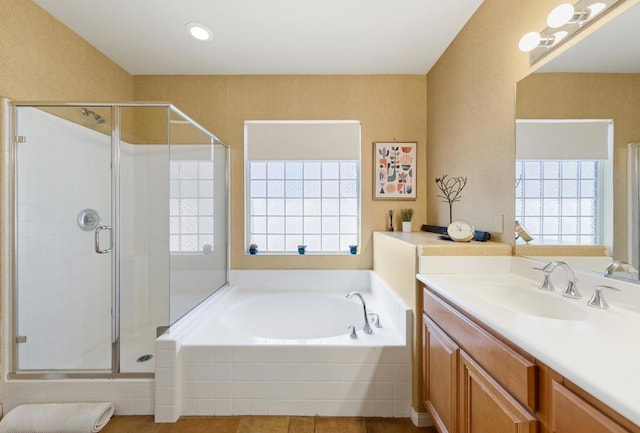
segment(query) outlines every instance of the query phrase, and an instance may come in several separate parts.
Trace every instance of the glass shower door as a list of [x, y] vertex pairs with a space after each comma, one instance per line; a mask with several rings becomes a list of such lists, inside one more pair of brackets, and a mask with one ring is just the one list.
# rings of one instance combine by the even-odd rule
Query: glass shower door
[[112, 211], [112, 146], [110, 132], [110, 110], [96, 107], [15, 107], [15, 128], [18, 138], [15, 149], [16, 166], [15, 181], [16, 250], [15, 303], [17, 314], [14, 322], [16, 343], [15, 372], [86, 371], [112, 371], [112, 262], [114, 239], [111, 227]]

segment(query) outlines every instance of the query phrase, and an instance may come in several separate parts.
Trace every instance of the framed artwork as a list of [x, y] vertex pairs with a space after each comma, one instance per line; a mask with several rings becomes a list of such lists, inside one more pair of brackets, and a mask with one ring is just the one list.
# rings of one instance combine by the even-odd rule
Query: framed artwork
[[416, 200], [416, 156], [417, 142], [374, 142], [374, 185], [373, 189], [374, 193], [374, 200], [380, 199], [401, 200]]

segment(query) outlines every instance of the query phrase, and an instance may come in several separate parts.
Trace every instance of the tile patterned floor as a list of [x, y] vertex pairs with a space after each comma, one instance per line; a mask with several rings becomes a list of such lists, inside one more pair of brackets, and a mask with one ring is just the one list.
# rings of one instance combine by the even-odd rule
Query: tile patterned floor
[[222, 417], [182, 417], [178, 422], [169, 424], [154, 424], [152, 416], [114, 416], [101, 432], [106, 433], [438, 433], [432, 428], [416, 428], [409, 419], [401, 418], [355, 418], [262, 416]]

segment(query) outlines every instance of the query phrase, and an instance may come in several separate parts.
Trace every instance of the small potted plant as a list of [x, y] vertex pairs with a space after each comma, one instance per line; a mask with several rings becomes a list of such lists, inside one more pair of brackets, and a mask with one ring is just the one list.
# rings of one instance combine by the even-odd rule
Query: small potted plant
[[306, 252], [306, 245], [298, 245], [298, 252], [300, 255], [304, 255]]
[[400, 210], [401, 214], [402, 224], [402, 231], [405, 232], [411, 232], [412, 230], [412, 226], [411, 222], [414, 211], [412, 208], [405, 208]]
[[258, 245], [255, 243], [251, 243], [249, 247], [249, 252], [252, 256], [253, 255], [257, 254], [258, 250]]
[[350, 254], [354, 255], [357, 254], [358, 249], [358, 245], [349, 245]]

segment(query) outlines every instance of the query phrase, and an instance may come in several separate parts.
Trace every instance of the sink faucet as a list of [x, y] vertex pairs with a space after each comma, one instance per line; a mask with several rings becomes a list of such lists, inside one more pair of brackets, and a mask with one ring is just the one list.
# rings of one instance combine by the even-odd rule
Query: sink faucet
[[364, 323], [363, 330], [366, 334], [370, 334], [374, 333], [369, 323], [367, 309], [366, 304], [364, 299], [360, 293], [356, 291], [353, 291], [346, 295], [346, 298], [349, 299], [353, 297], [353, 296], [357, 296], [360, 300], [362, 302], [364, 313]]
[[604, 277], [614, 277], [615, 272], [634, 273], [639, 273], [633, 266], [628, 263], [624, 261], [619, 261], [615, 260], [610, 263], [607, 267], [604, 272]]
[[562, 295], [569, 298], [578, 299], [583, 297], [577, 288], [575, 276], [572, 270], [568, 264], [562, 261], [554, 261], [547, 263], [543, 268], [533, 268], [542, 271], [544, 274], [544, 280], [539, 286], [540, 289], [550, 291], [556, 290], [550, 278], [551, 273], [557, 268], [560, 267], [564, 269], [567, 279], [567, 286], [562, 290]]

